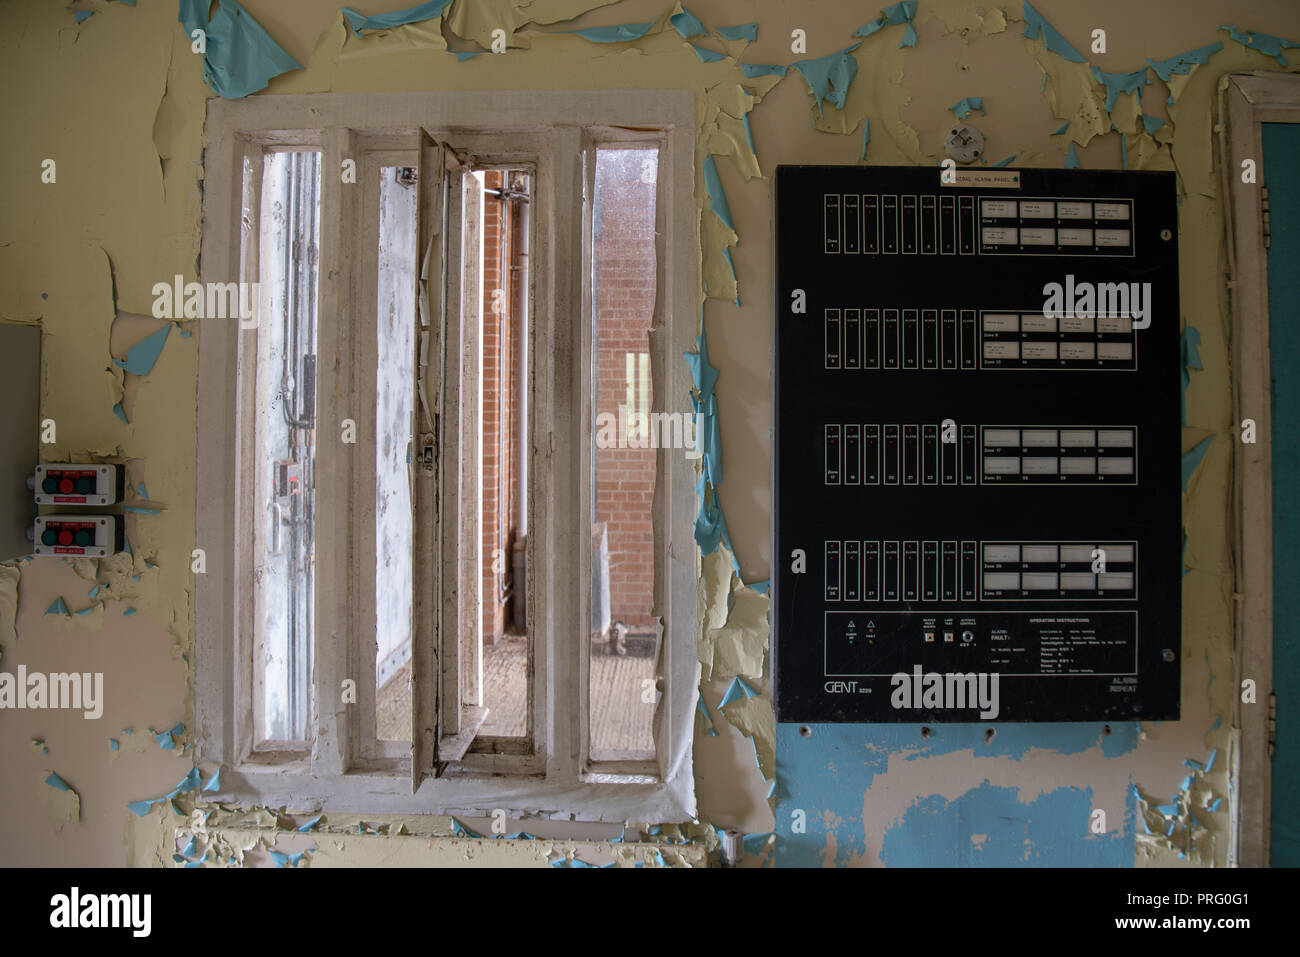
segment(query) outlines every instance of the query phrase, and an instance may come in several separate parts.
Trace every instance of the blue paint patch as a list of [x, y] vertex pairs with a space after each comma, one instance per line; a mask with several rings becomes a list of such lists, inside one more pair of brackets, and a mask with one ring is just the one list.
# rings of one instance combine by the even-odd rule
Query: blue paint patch
[[940, 795], [925, 796], [909, 807], [903, 818], [886, 832], [881, 843], [881, 858], [886, 866], [946, 867], [961, 866], [978, 867], [1057, 866], [1132, 867], [1135, 843], [1132, 832], [1089, 835], [1086, 828], [1093, 806], [1092, 788], [1064, 787], [1043, 793], [1030, 802], [1023, 802], [1016, 788], [991, 786], [987, 781], [951, 802]]
[[359, 35], [365, 30], [379, 30], [388, 29], [441, 16], [452, 0], [430, 0], [428, 2], [403, 10], [368, 17], [345, 6], [341, 11], [354, 31]]
[[641, 38], [655, 25], [655, 21], [641, 23], [633, 23], [568, 31], [561, 31], [579, 35], [592, 42], [607, 43], [632, 41]]
[[717, 169], [715, 158], [711, 154], [702, 163], [703, 177], [710, 204], [710, 209], [725, 226], [734, 232], [735, 228], [726, 198], [722, 187]]
[[[714, 726], [710, 712], [701, 692], [697, 694], [697, 711], [706, 719], [708, 733], [712, 736], [718, 736], [719, 733]], [[649, 832], [653, 834], [657, 833], [658, 830]]]
[[72, 790], [71, 786], [66, 783], [57, 773], [51, 772], [45, 780], [47, 785], [58, 790], [67, 792]]
[[991, 165], [995, 168], [1004, 168], [1013, 162], [1018, 154], [1012, 154], [1012, 155], [996, 163]]
[[692, 50], [700, 61], [704, 63], [711, 63], [727, 59], [726, 55], [715, 51], [710, 50], [694, 45], [690, 45]]
[[686, 39], [706, 33], [706, 29], [700, 20], [683, 7], [682, 12], [672, 15], [669, 19], [670, 24], [682, 38]]
[[828, 102], [837, 109], [843, 110], [850, 85], [858, 70], [858, 64], [852, 53], [862, 44], [858, 43], [823, 57], [795, 62], [793, 66], [804, 78], [814, 98], [819, 116], [823, 115], [823, 101]]
[[958, 119], [964, 119], [972, 112], [978, 108], [982, 115], [987, 115], [986, 110], [983, 104], [982, 96], [975, 97], [965, 97], [949, 107], [949, 110], [955, 114]]
[[1066, 169], [1074, 169], [1080, 167], [1080, 160], [1074, 143], [1072, 141], [1064, 165]]
[[1300, 47], [1300, 43], [1272, 35], [1250, 31], [1238, 31], [1235, 26], [1221, 26], [1219, 29], [1228, 31], [1233, 40], [1249, 48], [1274, 58], [1279, 65], [1283, 67], [1288, 66], [1288, 61], [1282, 53], [1283, 49]]
[[1189, 75], [1195, 66], [1207, 63], [1212, 55], [1222, 50], [1224, 46], [1220, 40], [1203, 47], [1159, 61], [1154, 61], [1148, 58], [1147, 62], [1159, 78], [1167, 83], [1174, 74]]
[[1215, 437], [1212, 435], [1207, 437], [1190, 450], [1182, 454], [1181, 460], [1182, 482], [1182, 491], [1186, 493], [1191, 478], [1208, 450], [1209, 445]]
[[289, 71], [302, 69], [302, 65], [278, 45], [261, 25], [235, 0], [220, 0], [217, 12], [209, 19], [210, 0], [179, 0], [178, 20], [183, 27], [187, 44], [191, 41], [195, 30], [202, 29], [206, 36], [206, 51], [203, 55], [203, 78], [213, 91], [224, 98], [241, 98], [265, 88], [272, 78]]
[[1104, 86], [1106, 93], [1105, 108], [1108, 112], [1112, 111], [1116, 102], [1118, 95], [1122, 93], [1135, 93], [1140, 96], [1141, 88], [1149, 82], [1146, 66], [1130, 73], [1107, 73], [1094, 66], [1090, 68], [1095, 78]]
[[754, 42], [757, 38], [758, 26], [756, 22], [749, 23], [732, 26], [719, 27], [716, 32], [727, 40], [744, 40], [748, 42]]
[[[696, 392], [692, 396], [693, 410], [702, 433], [698, 438], [703, 464], [702, 481], [716, 486], [722, 479], [720, 460], [720, 435], [717, 428], [717, 412], [715, 386], [720, 373], [718, 369], [709, 363], [706, 331], [701, 318], [701, 334], [696, 339], [697, 352], [682, 353], [690, 369]], [[703, 490], [697, 490], [700, 494], [703, 509]]]
[[1160, 118], [1142, 114], [1141, 117], [1145, 131], [1149, 134], [1153, 134], [1158, 130], [1165, 125], [1165, 120]]
[[734, 677], [719, 703], [719, 710], [734, 701], [757, 697], [759, 693], [740, 677]]
[[1181, 367], [1181, 379], [1182, 425], [1187, 426], [1186, 405], [1186, 392], [1191, 380], [1190, 369], [1203, 371], [1204, 367], [1203, 362], [1200, 357], [1198, 348], [1201, 342], [1199, 331], [1190, 325], [1185, 327], [1180, 340]]
[[126, 360], [114, 359], [112, 363], [136, 376], [145, 376], [153, 371], [153, 367], [162, 353], [162, 346], [166, 345], [166, 338], [173, 328], [170, 322], [154, 333], [146, 336], [126, 351]]
[[1034, 39], [1042, 35], [1047, 50], [1055, 53], [1072, 62], [1085, 63], [1085, 58], [1026, 0], [1023, 5], [1023, 16], [1027, 24], [1021, 35], [1027, 38]]
[[59, 597], [50, 605], [44, 613], [44, 615], [48, 615], [55, 614], [59, 615], [70, 616], [70, 612], [63, 598]]
[[1065, 133], [1069, 128], [1071, 122], [1067, 121], [1062, 123], [1060, 127], [1053, 131], [1052, 135], [1059, 135]]
[[482, 835], [470, 829], [465, 826], [454, 817], [451, 820], [452, 833], [456, 836], [474, 838], [481, 838]]
[[740, 65], [743, 76], [748, 79], [754, 79], [762, 76], [773, 75], [784, 77], [788, 71], [788, 67], [783, 65], [759, 64], [741, 63]]
[[[1021, 759], [1034, 748], [1065, 755], [1081, 753], [1099, 746], [1107, 760], [1132, 752], [1138, 745], [1139, 728], [1136, 722], [1113, 722], [1108, 736], [1102, 723], [999, 724], [994, 739], [984, 742], [985, 724], [935, 725], [929, 738], [921, 738], [919, 725], [810, 725], [811, 738], [801, 737], [798, 724], [778, 723], [776, 727], [777, 779], [781, 782], [776, 811], [778, 866], [820, 866], [827, 835], [823, 810], [842, 820], [834, 829], [838, 854], [847, 857], [865, 853], [862, 819], [863, 795], [887, 769], [891, 756], [911, 760], [970, 750], [975, 756]], [[1090, 803], [1076, 820], [1081, 824], [1066, 837], [1051, 834], [1052, 819], [1034, 825], [1033, 838], [1052, 848], [1066, 847], [1052, 863], [1088, 863], [1097, 850], [1080, 850], [1085, 843], [1105, 845], [1106, 866], [1131, 866], [1133, 861], [1133, 835], [1113, 841], [1086, 832]], [[807, 833], [793, 835], [791, 811], [797, 808], [807, 811]], [[997, 828], [970, 825], [969, 834], [987, 833], [991, 842]], [[1000, 862], [1005, 849], [995, 851], [986, 845], [992, 863]], [[947, 812], [958, 815], [964, 806], [959, 804]], [[1135, 810], [1137, 804], [1130, 798], [1128, 807]]]

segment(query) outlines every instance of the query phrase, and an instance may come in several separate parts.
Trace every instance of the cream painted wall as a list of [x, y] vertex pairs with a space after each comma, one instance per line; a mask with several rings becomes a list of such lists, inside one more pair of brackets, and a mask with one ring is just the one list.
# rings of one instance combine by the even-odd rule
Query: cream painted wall
[[[0, 320], [42, 322], [46, 331], [43, 413], [59, 424], [50, 460], [91, 451], [124, 456], [132, 482], [144, 481], [162, 513], [127, 518], [135, 556], [76, 568], [46, 560], [21, 565], [15, 640], [6, 643], [0, 668], [103, 670], [109, 703], [98, 721], [52, 712], [0, 712], [0, 864], [116, 864], [156, 860], [163, 812], [137, 820], [123, 805], [168, 792], [191, 766], [179, 748], [111, 751], [108, 739], [192, 722], [187, 660], [192, 642], [189, 555], [194, 545], [194, 417], [197, 335], [173, 334], [148, 377], [122, 376], [109, 362], [149, 328], [150, 288], [180, 272], [195, 279], [200, 224], [204, 99], [210, 95], [178, 23], [175, 0], [140, 0], [137, 7], [81, 0], [95, 15], [78, 26], [64, 6], [25, 0], [0, 8], [0, 122], [8, 133], [0, 165]], [[1031, 749], [1014, 760], [980, 758], [966, 751], [890, 764], [879, 793], [891, 795], [879, 814], [896, 815], [925, 794], [959, 794], [990, 778], [1029, 795], [1068, 781], [1091, 782], [1099, 803], [1121, 817], [1130, 782], [1162, 800], [1180, 788], [1183, 759], [1228, 750], [1231, 580], [1225, 518], [1231, 433], [1219, 198], [1213, 163], [1211, 108], [1218, 78], [1227, 72], [1277, 68], [1272, 60], [1231, 42], [1219, 23], [1300, 38], [1300, 9], [1286, 0], [1258, 0], [1245, 16], [1228, 0], [1146, 3], [1041, 1], [1039, 10], [1082, 51], [1093, 28], [1107, 29], [1108, 53], [1088, 55], [1101, 69], [1120, 72], [1221, 39], [1227, 48], [1193, 74], [1178, 97], [1172, 157], [1182, 177], [1182, 299], [1186, 321], [1200, 330], [1205, 371], [1192, 374], [1185, 448], [1211, 432], [1217, 435], [1186, 502], [1190, 567], [1184, 601], [1184, 720], [1146, 728], [1133, 751], [1110, 759], [1097, 747], [1072, 755]], [[814, 131], [807, 87], [793, 70], [752, 110], [751, 125], [764, 179], [745, 180], [731, 161], [717, 163], [740, 241], [733, 251], [742, 306], [710, 299], [705, 313], [717, 383], [725, 471], [723, 501], [743, 581], [768, 578], [770, 499], [770, 174], [777, 164], [858, 162], [862, 114], [871, 118], [870, 164], [934, 164], [952, 102], [982, 94], [989, 114], [975, 118], [996, 158], [1016, 153], [1018, 165], [1061, 167], [1060, 123], [1040, 89], [1042, 72], [1016, 20], [1003, 32], [985, 35], [980, 14], [996, 4], [920, 0], [915, 49], [898, 50], [896, 27], [867, 40], [857, 55], [861, 69], [849, 96], [847, 135]], [[641, 86], [706, 88], [736, 81], [701, 64], [672, 31], [633, 45], [644, 54], [625, 54], [578, 39], [531, 37], [532, 48], [461, 63], [436, 49], [436, 31], [405, 29], [374, 55], [354, 39], [340, 52], [342, 29], [335, 4], [310, 0], [247, 0], [245, 7], [306, 69], [273, 80], [265, 93], [404, 89]], [[710, 27], [757, 20], [760, 35], [740, 57], [749, 63], [786, 63], [843, 49], [876, 9], [845, 1], [697, 0], [689, 8]], [[701, 821], [758, 833], [773, 829], [772, 811], [745, 737], [716, 712], [717, 738], [697, 731], [696, 765]], [[666, 0], [624, 0], [578, 21], [583, 26], [652, 20], [668, 11]], [[56, 771], [80, 793], [80, 823], [55, 828], [67, 808], [51, 807], [47, 773]], [[1119, 136], [1111, 133], [1078, 150], [1084, 167], [1119, 167]], [[1197, 861], [1225, 863], [1227, 815], [1220, 813]], [[463, 863], [463, 852], [429, 841], [408, 853], [425, 862]], [[1165, 118], [1164, 87], [1156, 81], [1143, 94], [1144, 111]], [[64, 619], [42, 613], [58, 597], [91, 614]], [[1137, 859], [1172, 862], [1168, 850], [1139, 842]], [[1204, 786], [1227, 797], [1224, 760]], [[715, 706], [730, 677], [705, 683], [705, 699]], [[795, 28], [807, 31], [807, 54], [791, 54], [790, 35]], [[605, 832], [550, 826], [550, 833], [596, 839]], [[87, 596], [94, 580], [109, 582], [101, 609]], [[401, 0], [362, 4], [368, 14], [408, 6]], [[44, 158], [57, 161], [57, 183], [39, 181]], [[361, 847], [334, 856], [345, 863], [375, 859]], [[129, 426], [111, 414], [124, 389]], [[773, 747], [768, 717], [759, 753]], [[869, 842], [857, 863], [879, 861]], [[1020, 2], [1002, 6], [1019, 18]]]

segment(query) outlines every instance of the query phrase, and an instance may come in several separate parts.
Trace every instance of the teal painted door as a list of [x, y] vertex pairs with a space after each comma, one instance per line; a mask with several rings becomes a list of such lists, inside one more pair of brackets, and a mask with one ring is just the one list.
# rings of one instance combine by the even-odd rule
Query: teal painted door
[[1267, 252], [1269, 297], [1271, 372], [1274, 597], [1273, 604], [1273, 685], [1277, 695], [1276, 747], [1272, 767], [1271, 865], [1300, 867], [1300, 822], [1294, 812], [1294, 797], [1300, 790], [1300, 176], [1296, 172], [1300, 148], [1300, 124], [1267, 124], [1263, 124], [1264, 167], [1270, 207], [1271, 243]]

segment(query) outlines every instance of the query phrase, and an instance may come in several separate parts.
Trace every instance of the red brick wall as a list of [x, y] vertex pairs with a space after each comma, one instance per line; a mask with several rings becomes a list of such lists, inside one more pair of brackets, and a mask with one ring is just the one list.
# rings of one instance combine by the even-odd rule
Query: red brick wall
[[[598, 400], [596, 412], [618, 415], [619, 405], [628, 405], [627, 355], [633, 355], [634, 406], [627, 411], [631, 430], [631, 412], [664, 408], [652, 383], [648, 407], [641, 407], [641, 357], [648, 353], [648, 332], [653, 317], [656, 271], [654, 243], [654, 183], [642, 183], [642, 159], [616, 151], [602, 151], [596, 174], [601, 206], [594, 260], [597, 274]], [[611, 617], [635, 627], [653, 623], [654, 532], [651, 519], [655, 484], [656, 449], [597, 449], [597, 519], [608, 524], [611, 573]]]
[[[483, 635], [490, 642], [509, 624], [499, 598], [501, 583], [509, 576], [512, 539], [519, 530], [521, 488], [517, 458], [519, 429], [523, 427], [519, 365], [523, 310], [516, 305], [523, 293], [511, 275], [511, 240], [520, 227], [518, 202], [507, 204], [503, 229], [502, 202], [489, 194], [484, 200], [483, 327], [482, 550]], [[618, 414], [620, 405], [628, 404], [627, 355], [633, 355], [634, 403], [641, 403], [641, 357], [648, 354], [648, 333], [653, 315], [656, 274], [654, 243], [654, 184], [641, 182], [641, 159], [625, 158], [597, 168], [602, 213], [595, 256], [598, 293], [598, 413]], [[651, 518], [655, 484], [656, 449], [597, 449], [597, 520], [607, 524], [610, 555], [612, 620], [622, 620], [634, 628], [653, 624], [654, 535]], [[487, 189], [499, 188], [509, 174], [491, 170], [484, 175]], [[499, 476], [506, 475], [503, 529], [498, 520]], [[494, 309], [493, 292], [503, 289], [504, 326]], [[493, 552], [502, 549], [503, 574], [492, 571]], [[663, 407], [651, 386], [647, 410]], [[499, 444], [501, 429], [509, 440]]]
[[[503, 633], [505, 607], [499, 599], [504, 582], [509, 578], [511, 517], [509, 501], [503, 503], [500, 476], [512, 474], [512, 417], [510, 408], [514, 382], [510, 359], [512, 355], [510, 259], [509, 240], [508, 205], [489, 194], [484, 195], [482, 348], [483, 352], [482, 403], [482, 625], [484, 639], [490, 642]], [[485, 188], [500, 189], [507, 174], [499, 169], [485, 172]], [[499, 572], [493, 571], [494, 554], [499, 550]], [[509, 483], [504, 496], [510, 497]]]

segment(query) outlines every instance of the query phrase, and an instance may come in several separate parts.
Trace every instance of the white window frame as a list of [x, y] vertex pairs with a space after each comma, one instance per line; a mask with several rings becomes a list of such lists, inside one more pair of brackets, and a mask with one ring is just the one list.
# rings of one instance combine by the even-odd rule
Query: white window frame
[[[1238, 744], [1231, 752], [1230, 783], [1237, 787], [1229, 808], [1233, 819], [1228, 866], [1267, 867], [1270, 849], [1272, 733], [1270, 716], [1273, 685], [1273, 540], [1270, 324], [1264, 201], [1268, 173], [1263, 160], [1262, 123], [1300, 123], [1300, 77], [1271, 71], [1228, 76], [1220, 87], [1218, 105], [1218, 156], [1228, 255], [1234, 424], [1248, 417], [1256, 421], [1256, 443], [1247, 446], [1232, 438], [1235, 596], [1234, 613], [1235, 689], [1248, 677], [1256, 683], [1257, 703], [1244, 706], [1234, 690], [1233, 735]], [[1256, 183], [1242, 184], [1240, 171], [1244, 160], [1255, 162]], [[1272, 175], [1294, 175], [1290, 169]]]
[[[691, 381], [683, 356], [697, 336], [699, 275], [694, 153], [695, 101], [692, 91], [460, 92], [272, 96], [208, 101], [201, 281], [249, 280], [241, 271], [241, 173], [246, 155], [259, 156], [266, 145], [320, 149], [322, 178], [318, 313], [315, 671], [312, 677], [315, 732], [310, 754], [251, 751], [250, 618], [241, 603], [249, 519], [240, 516], [241, 482], [250, 451], [240, 431], [241, 393], [239, 322], [206, 318], [200, 323], [196, 546], [205, 550], [208, 569], [195, 580], [195, 689], [198, 760], [222, 763], [222, 798], [292, 808], [379, 813], [529, 814], [595, 821], [684, 821], [696, 814], [691, 748], [698, 680], [694, 464], [682, 451], [660, 451], [655, 504], [656, 612], [664, 623], [654, 762], [643, 768], [594, 764], [588, 760], [589, 574], [589, 468], [595, 413], [590, 400], [590, 229], [584, 165], [594, 145], [621, 138], [628, 127], [650, 130], [661, 148], [657, 194], [658, 285], [650, 344], [658, 405], [687, 406]], [[373, 536], [373, 487], [357, 485], [373, 466], [374, 446], [355, 400], [374, 385], [374, 343], [357, 318], [374, 311], [374, 281], [362, 269], [374, 256], [353, 252], [348, 238], [365, 196], [359, 148], [419, 151], [422, 187], [438, 141], [483, 149], [482, 162], [534, 165], [529, 342], [528, 599], [533, 713], [531, 754], [475, 754], [435, 769], [433, 701], [415, 704], [411, 757], [360, 757], [360, 706], [339, 703], [343, 678], [366, 684], [365, 637], [373, 637]], [[442, 555], [424, 573], [444, 575], [456, 557], [455, 529], [442, 514]], [[415, 640], [412, 667], [434, 667], [432, 642]], [[344, 417], [358, 421], [358, 444], [345, 447], [335, 436]], [[357, 159], [358, 183], [342, 184], [339, 172], [344, 158]], [[443, 415], [440, 457], [455, 440], [454, 426]], [[448, 641], [447, 589], [442, 587], [441, 641]], [[417, 525], [416, 588], [422, 568]]]

